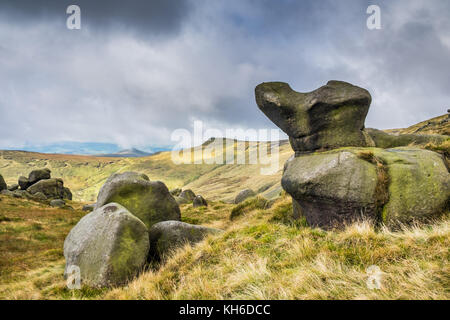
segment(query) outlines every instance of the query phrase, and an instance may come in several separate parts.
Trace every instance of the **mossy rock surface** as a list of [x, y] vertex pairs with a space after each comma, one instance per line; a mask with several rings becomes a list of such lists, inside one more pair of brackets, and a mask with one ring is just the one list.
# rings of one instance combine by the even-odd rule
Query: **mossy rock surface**
[[41, 180], [27, 188], [27, 192], [33, 195], [40, 192], [40, 193], [44, 194], [46, 198], [51, 199], [68, 199], [70, 200], [72, 196], [69, 189], [64, 187], [63, 181], [61, 179], [54, 178]]
[[108, 203], [115, 202], [127, 208], [131, 213], [137, 217], [149, 228], [154, 224], [162, 221], [173, 220], [181, 220], [181, 213], [178, 204], [170, 193], [165, 184], [159, 181], [150, 181], [146, 175], [133, 172], [124, 172], [126, 173], [115, 174], [110, 177], [101, 188], [97, 198], [96, 208], [99, 208]]
[[389, 133], [376, 129], [369, 128], [365, 130], [374, 142], [375, 146], [378, 148], [392, 148], [405, 146], [412, 145], [426, 145], [429, 143], [440, 144], [450, 139], [450, 137], [443, 135], [436, 135], [414, 134], [393, 134]]
[[64, 255], [66, 259], [65, 276], [71, 270], [71, 266], [79, 267], [82, 284], [92, 287], [107, 287], [123, 285], [137, 275], [147, 261], [149, 246], [148, 230], [144, 223], [137, 218], [121, 205], [114, 203], [110, 203], [84, 216], [70, 232], [64, 243]]
[[329, 81], [326, 85], [306, 94], [294, 91], [287, 83], [279, 82], [262, 83], [256, 87], [255, 92], [256, 102], [263, 113], [285, 132], [289, 135], [292, 148], [298, 153], [322, 149], [332, 149], [347, 146], [370, 146], [372, 142], [368, 138], [363, 131], [365, 119], [367, 115], [371, 101], [371, 94], [366, 90], [342, 81]]
[[46, 168], [42, 168], [44, 169], [37, 169], [30, 172], [28, 179], [30, 185], [34, 184], [41, 180], [50, 179], [51, 177], [51, 173], [50, 169]]
[[234, 202], [236, 204], [242, 203], [244, 201], [249, 198], [256, 196], [256, 193], [251, 189], [245, 189], [241, 191], [236, 195]]
[[208, 234], [216, 234], [222, 232], [221, 230], [202, 226], [194, 225], [178, 221], [166, 221], [155, 224], [149, 231], [150, 249], [149, 259], [161, 260], [162, 259], [175, 249], [188, 243], [190, 244], [194, 244], [204, 239]]
[[410, 224], [415, 221], [426, 221], [439, 216], [446, 210], [450, 197], [450, 176], [442, 156], [432, 151], [408, 147], [390, 149], [370, 148], [346, 148], [300, 156], [291, 159], [286, 163], [281, 185], [295, 200], [295, 215], [304, 215], [310, 225], [326, 228], [339, 227], [365, 217], [393, 228], [401, 224]]

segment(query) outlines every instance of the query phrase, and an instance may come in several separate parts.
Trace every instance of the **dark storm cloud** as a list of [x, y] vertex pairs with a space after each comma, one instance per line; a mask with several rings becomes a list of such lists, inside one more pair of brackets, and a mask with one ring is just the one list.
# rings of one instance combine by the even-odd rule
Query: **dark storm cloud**
[[69, 5], [75, 4], [81, 7], [83, 27], [89, 28], [93, 30], [107, 30], [114, 27], [121, 27], [140, 32], [142, 34], [164, 34], [178, 31], [181, 27], [183, 21], [190, 11], [191, 7], [186, 0], [129, 0], [125, 1], [121, 0], [33, 0], [2, 0], [0, 3], [0, 11], [21, 19], [25, 23], [33, 23], [37, 20], [52, 20], [64, 25], [67, 19], [66, 10]]
[[[196, 0], [189, 1], [1, 1], [0, 7], [0, 148], [58, 141], [96, 141], [117, 143], [124, 147], [169, 144], [171, 132], [178, 128], [191, 128], [194, 120], [203, 120], [206, 126], [224, 130], [228, 128], [272, 128], [276, 127], [258, 110], [254, 100], [254, 86], [265, 81], [286, 81], [297, 91], [312, 91], [331, 79], [344, 80], [369, 89], [374, 99], [366, 123], [370, 127], [386, 128], [406, 126], [443, 113], [449, 108], [450, 66], [450, 4], [447, 0], [419, 1], [378, 1], [382, 15], [382, 30], [371, 31], [366, 28], [367, 7], [372, 1], [349, 0], [345, 1], [320, 0], [310, 1], [232, 0], [228, 1]], [[65, 6], [74, 3], [79, 4], [82, 11], [82, 29], [77, 31], [65, 29]]]

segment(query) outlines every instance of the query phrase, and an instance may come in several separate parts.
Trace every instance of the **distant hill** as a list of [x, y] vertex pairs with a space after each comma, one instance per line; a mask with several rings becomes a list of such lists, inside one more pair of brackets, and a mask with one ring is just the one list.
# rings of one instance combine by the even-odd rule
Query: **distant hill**
[[407, 128], [399, 129], [395, 129], [385, 130], [386, 132], [402, 134], [411, 134], [415, 133], [422, 134], [433, 134], [450, 135], [450, 113], [430, 119], [411, 126]]
[[[165, 182], [169, 189], [177, 187], [189, 188], [208, 199], [229, 201], [242, 189], [251, 188], [268, 198], [275, 196], [282, 190], [280, 184], [284, 163], [294, 153], [287, 141], [280, 141], [279, 163], [278, 170], [274, 175], [261, 175], [260, 169], [267, 166], [259, 164], [231, 164], [227, 165], [214, 163], [210, 164], [175, 164], [172, 160], [171, 151], [164, 151], [151, 154], [134, 149], [96, 156], [57, 154], [52, 154], [18, 151], [0, 151], [0, 172], [9, 185], [16, 183], [19, 176], [26, 175], [35, 168], [47, 167], [52, 170], [52, 177], [61, 177], [72, 191], [74, 196], [74, 200], [89, 202], [95, 201], [98, 191], [108, 177], [113, 173], [129, 171], [135, 171], [147, 174], [151, 180], [159, 180]], [[443, 115], [420, 123], [405, 129], [394, 129], [385, 131], [396, 133], [445, 134], [450, 135], [450, 124], [448, 115]], [[236, 148], [237, 141], [219, 138], [209, 140], [192, 150], [220, 145], [225, 146], [224, 154], [231, 148]], [[245, 149], [246, 156], [248, 160], [248, 152], [252, 147], [250, 143]], [[258, 145], [266, 142], [257, 142]]]
[[137, 149], [134, 148], [130, 149], [122, 150], [116, 153], [101, 154], [93, 155], [96, 157], [106, 157], [123, 158], [127, 158], [144, 157], [152, 155], [152, 153], [145, 152]]

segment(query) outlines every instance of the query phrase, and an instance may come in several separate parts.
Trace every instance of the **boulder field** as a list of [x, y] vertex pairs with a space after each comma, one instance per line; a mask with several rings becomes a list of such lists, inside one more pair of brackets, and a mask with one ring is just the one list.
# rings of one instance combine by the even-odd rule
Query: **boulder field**
[[282, 187], [293, 198], [293, 218], [304, 217], [309, 224], [327, 229], [344, 226], [357, 220], [366, 219], [392, 227], [419, 221], [426, 221], [439, 216], [448, 209], [450, 196], [450, 175], [443, 156], [435, 152], [421, 149], [417, 146], [432, 143], [438, 144], [447, 141], [450, 137], [441, 135], [422, 135], [418, 134], [398, 135], [390, 134], [374, 129], [366, 129], [364, 123], [371, 101], [370, 93], [366, 90], [342, 81], [330, 81], [325, 86], [308, 93], [300, 93], [292, 90], [288, 84], [279, 82], [264, 83], [257, 86], [255, 90], [256, 102], [261, 111], [265, 114], [289, 136], [291, 145], [295, 152], [295, 156], [288, 160], [285, 166], [282, 179]]
[[[95, 205], [84, 206], [83, 210], [88, 211], [93, 210], [81, 219], [75, 227], [71, 230], [64, 243], [64, 255], [66, 259], [65, 276], [70, 275], [74, 267], [80, 268], [81, 284], [92, 287], [109, 287], [123, 285], [140, 272], [148, 262], [159, 261], [173, 250], [187, 243], [192, 244], [200, 242], [206, 235], [220, 231], [214, 229], [182, 223], [179, 206], [165, 185], [159, 181], [151, 181], [146, 175], [134, 172], [127, 172], [112, 175], [101, 188]], [[206, 205], [206, 200], [201, 198], [202, 205]], [[190, 196], [193, 191], [184, 193]]]

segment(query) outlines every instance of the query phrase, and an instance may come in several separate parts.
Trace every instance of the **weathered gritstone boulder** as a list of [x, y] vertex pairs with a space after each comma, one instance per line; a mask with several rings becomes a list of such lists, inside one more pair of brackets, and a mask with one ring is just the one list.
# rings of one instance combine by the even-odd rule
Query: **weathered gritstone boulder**
[[124, 172], [126, 173], [115, 174], [110, 177], [101, 188], [97, 198], [96, 208], [99, 208], [108, 203], [114, 202], [120, 204], [145, 223], [148, 228], [158, 222], [170, 220], [181, 220], [181, 213], [178, 204], [169, 192], [165, 184], [159, 181], [150, 181], [146, 175], [133, 172]]
[[190, 202], [188, 199], [179, 197], [180, 196], [175, 196], [174, 198], [178, 205], [186, 204]]
[[19, 185], [21, 190], [26, 190], [30, 185], [29, 181], [27, 177], [21, 176], [20, 178], [19, 176], [18, 183]]
[[31, 194], [29, 198], [30, 199], [37, 201], [43, 201], [47, 200], [47, 199], [46, 195], [42, 192], [36, 192], [38, 193]]
[[310, 225], [325, 228], [339, 227], [365, 217], [392, 227], [402, 223], [407, 224], [413, 221], [424, 221], [435, 217], [443, 212], [450, 198], [450, 176], [441, 156], [431, 151], [408, 148], [389, 149], [385, 150], [376, 148], [350, 148], [306, 155], [290, 159], [286, 164], [282, 180], [282, 186], [294, 199], [294, 215], [304, 215]]
[[72, 196], [73, 197], [71, 192], [69, 188], [65, 187], [63, 189], [63, 199], [72, 200]]
[[291, 146], [297, 154], [322, 149], [331, 149], [348, 146], [373, 146], [373, 142], [364, 131], [364, 123], [371, 101], [371, 94], [366, 90], [341, 81], [329, 81], [326, 85], [308, 93], [300, 93], [293, 90], [287, 83], [277, 82], [263, 83], [257, 86], [255, 90], [256, 102], [261, 111], [286, 133], [289, 135]]
[[27, 191], [32, 195], [40, 192], [44, 194], [46, 198], [51, 199], [68, 199], [68, 196], [66, 188], [64, 188], [62, 179], [57, 179], [53, 178], [51, 179], [41, 180], [27, 188]]
[[251, 197], [257, 196], [256, 195], [256, 193], [251, 189], [246, 189], [239, 192], [239, 193], [235, 198], [234, 203], [237, 204], [238, 204], [242, 202]]
[[194, 192], [190, 189], [186, 189], [188, 190], [183, 190], [179, 195], [180, 198], [184, 198], [185, 199], [189, 201], [187, 202], [190, 202], [194, 200], [196, 196]]
[[0, 191], [5, 190], [7, 189], [7, 185], [3, 177], [2, 176], [1, 174], [0, 176]]
[[69, 273], [73, 265], [80, 268], [82, 284], [93, 287], [106, 287], [123, 285], [137, 274], [142, 268], [146, 262], [149, 249], [149, 237], [148, 230], [145, 224], [120, 205], [115, 203], [110, 203], [84, 216], [70, 232], [64, 243], [64, 255], [66, 259], [65, 276]]
[[149, 259], [155, 259], [157, 260], [162, 259], [173, 250], [187, 243], [194, 244], [202, 240], [209, 234], [216, 234], [222, 232], [221, 230], [201, 226], [193, 225], [178, 221], [163, 221], [152, 226], [149, 231], [150, 245], [150, 250]]
[[193, 202], [193, 206], [194, 208], [198, 207], [202, 207], [207, 206], [207, 202], [201, 195], [197, 195], [194, 199]]
[[43, 168], [45, 169], [40, 169], [34, 170], [31, 172], [30, 173], [28, 179], [30, 185], [32, 185], [38, 182], [39, 181], [49, 179], [51, 178], [51, 171], [47, 168]]

